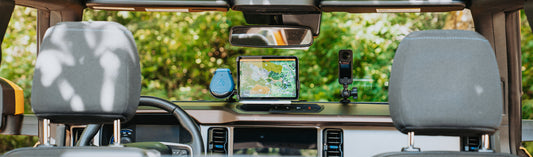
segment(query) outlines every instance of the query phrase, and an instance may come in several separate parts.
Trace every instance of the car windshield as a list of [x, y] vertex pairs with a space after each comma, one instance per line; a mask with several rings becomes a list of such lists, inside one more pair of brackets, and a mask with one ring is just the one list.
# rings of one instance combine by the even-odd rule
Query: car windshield
[[409, 33], [417, 30], [440, 29], [473, 29], [468, 11], [464, 11], [448, 13], [406, 13], [372, 14], [322, 13], [320, 34], [308, 49], [243, 48], [229, 45], [228, 39], [230, 26], [247, 25], [241, 12], [234, 11], [222, 12], [186, 13], [152, 12], [98, 11], [87, 9], [84, 15], [84, 21], [116, 21], [126, 26], [133, 34], [137, 44], [141, 60], [143, 78], [142, 85], [142, 94], [166, 98], [170, 100], [216, 100], [209, 92], [208, 87], [214, 71], [218, 68], [230, 68], [236, 81], [237, 70], [236, 61], [237, 56], [262, 55], [295, 56], [299, 58], [299, 78], [301, 85], [299, 100], [308, 101], [322, 101], [335, 102], [341, 100], [340, 93], [342, 86], [338, 81], [338, 50], [351, 49], [354, 53], [353, 71], [354, 80], [351, 86], [359, 88], [359, 98], [355, 101], [364, 102], [387, 102], [388, 80], [394, 52], [402, 38]]

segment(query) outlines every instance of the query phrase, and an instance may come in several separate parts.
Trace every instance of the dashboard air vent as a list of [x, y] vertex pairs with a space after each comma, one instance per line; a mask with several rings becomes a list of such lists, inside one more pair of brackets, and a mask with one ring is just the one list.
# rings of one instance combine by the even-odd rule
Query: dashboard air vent
[[228, 133], [227, 128], [224, 128], [218, 127], [216, 128], [210, 128], [208, 134], [209, 132], [209, 152], [219, 154], [227, 154], [228, 138]]
[[326, 157], [343, 157], [343, 133], [342, 129], [325, 129], [323, 133], [324, 141], [323, 156]]
[[463, 151], [478, 151], [481, 146], [481, 137], [477, 136], [479, 137], [463, 137], [461, 138], [464, 148], [463, 146]]

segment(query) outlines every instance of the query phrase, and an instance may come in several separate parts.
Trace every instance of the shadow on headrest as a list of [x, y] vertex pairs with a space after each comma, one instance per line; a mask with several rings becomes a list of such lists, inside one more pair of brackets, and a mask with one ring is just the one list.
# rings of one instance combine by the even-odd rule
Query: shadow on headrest
[[123, 26], [114, 22], [63, 22], [52, 27], [47, 30], [42, 43], [35, 67], [31, 99], [33, 111], [40, 118], [47, 118], [56, 123], [103, 123], [118, 119], [127, 121], [134, 115], [138, 105], [141, 87], [141, 79], [139, 58], [132, 34]]
[[442, 135], [461, 136], [478, 135], [495, 132], [499, 125], [502, 117], [503, 99], [500, 78], [497, 64], [492, 47], [484, 37], [475, 32], [454, 30], [432, 30], [426, 31], [414, 32], [405, 37], [399, 46], [395, 55], [390, 78], [389, 99], [391, 116], [396, 127], [403, 133], [414, 131], [418, 135]]

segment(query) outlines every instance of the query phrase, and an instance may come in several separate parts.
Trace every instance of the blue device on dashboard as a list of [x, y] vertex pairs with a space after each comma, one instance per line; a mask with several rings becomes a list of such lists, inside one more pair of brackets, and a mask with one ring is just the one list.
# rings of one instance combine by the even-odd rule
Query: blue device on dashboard
[[214, 97], [223, 99], [229, 97], [234, 93], [235, 85], [230, 69], [222, 68], [224, 69], [217, 69], [214, 73], [214, 75], [211, 81], [209, 86], [210, 92]]

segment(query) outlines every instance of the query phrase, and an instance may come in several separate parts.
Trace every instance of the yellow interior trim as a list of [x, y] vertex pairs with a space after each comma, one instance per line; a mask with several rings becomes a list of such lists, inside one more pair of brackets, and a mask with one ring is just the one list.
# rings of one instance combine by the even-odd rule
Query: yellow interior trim
[[522, 146], [520, 146], [520, 150], [521, 150], [526, 153], [526, 155], [529, 157], [533, 157], [531, 155], [527, 150], [527, 149]]
[[8, 83], [14, 89], [15, 95], [15, 115], [25, 114], [24, 113], [24, 96], [22, 88], [11, 81], [8, 80], [2, 77], [0, 77], [0, 79], [1, 79]]

